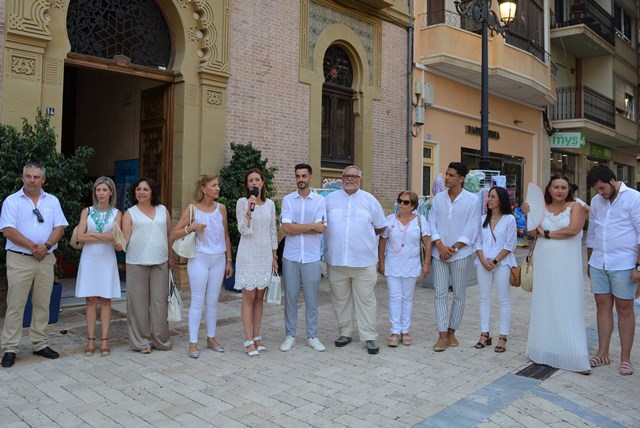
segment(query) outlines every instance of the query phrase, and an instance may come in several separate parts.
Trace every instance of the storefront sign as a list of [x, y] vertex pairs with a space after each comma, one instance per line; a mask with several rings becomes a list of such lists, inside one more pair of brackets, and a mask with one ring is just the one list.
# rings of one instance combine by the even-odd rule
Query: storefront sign
[[581, 133], [577, 132], [555, 132], [552, 136], [550, 147], [553, 148], [568, 148], [572, 149], [575, 148], [579, 148], [585, 144], [584, 137]]
[[613, 149], [600, 145], [594, 143], [590, 143], [589, 148], [589, 157], [601, 160], [613, 160]]
[[[482, 132], [482, 130], [480, 127], [476, 127], [467, 125], [466, 127], [465, 125], [465, 133], [469, 135], [473, 135], [480, 136]], [[494, 139], [499, 140], [500, 136], [499, 132], [490, 130], [488, 132], [488, 136], [490, 139]]]

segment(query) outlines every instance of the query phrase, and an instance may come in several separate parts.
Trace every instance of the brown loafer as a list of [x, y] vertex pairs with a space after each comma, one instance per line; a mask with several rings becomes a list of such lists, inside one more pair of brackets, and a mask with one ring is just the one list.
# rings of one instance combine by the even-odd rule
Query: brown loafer
[[391, 334], [388, 340], [388, 346], [391, 347], [396, 347], [399, 345], [400, 341], [400, 335], [398, 334]]
[[436, 352], [440, 352], [446, 350], [450, 345], [449, 339], [445, 339], [439, 338], [435, 345], [433, 346], [433, 350]]
[[455, 347], [459, 346], [459, 343], [456, 337], [455, 336], [455, 330], [449, 329], [448, 332], [449, 343], [451, 347]]

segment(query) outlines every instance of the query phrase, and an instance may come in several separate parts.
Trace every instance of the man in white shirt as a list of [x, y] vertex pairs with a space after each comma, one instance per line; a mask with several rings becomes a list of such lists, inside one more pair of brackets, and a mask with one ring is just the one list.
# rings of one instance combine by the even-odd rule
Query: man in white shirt
[[593, 187], [597, 194], [591, 201], [590, 220], [586, 243], [589, 260], [588, 265], [588, 273], [591, 280], [591, 290], [595, 297], [596, 304], [599, 347], [595, 356], [591, 357], [589, 364], [593, 367], [609, 364], [609, 347], [614, 324], [613, 313], [614, 304], [618, 315], [618, 330], [621, 346], [621, 361], [619, 371], [620, 375], [629, 375], [633, 373], [630, 357], [635, 331], [634, 299], [640, 280], [640, 193], [627, 187], [623, 182], [617, 181], [615, 175], [606, 165], [598, 164], [591, 169], [587, 175], [587, 184]]
[[378, 236], [386, 227], [385, 215], [380, 204], [373, 195], [360, 189], [362, 178], [361, 169], [355, 166], [349, 166], [343, 170], [343, 189], [333, 192], [326, 197], [327, 221], [327, 230], [325, 234], [326, 248], [325, 252], [333, 305], [338, 321], [340, 336], [335, 342], [335, 346], [342, 347], [351, 342], [354, 328], [354, 311], [359, 332], [360, 340], [366, 341], [366, 347], [369, 354], [376, 354], [380, 351], [377, 344], [376, 319], [376, 300], [374, 289], [377, 279], [376, 271]]
[[285, 323], [286, 337], [279, 349], [284, 352], [288, 351], [294, 346], [297, 326], [297, 305], [302, 283], [305, 306], [305, 315], [307, 344], [318, 352], [327, 350], [317, 336], [318, 328], [318, 292], [321, 276], [321, 235], [325, 232], [326, 206], [324, 197], [315, 193], [311, 192], [312, 168], [307, 164], [297, 164], [295, 168], [295, 176], [298, 190], [285, 196], [282, 201], [281, 224], [286, 237], [283, 255], [283, 278], [285, 294]]
[[4, 200], [0, 217], [0, 229], [6, 239], [6, 259], [8, 288], [6, 313], [2, 334], [2, 345], [4, 352], [1, 364], [5, 367], [10, 367], [14, 364], [22, 333], [22, 324], [25, 305], [30, 291], [32, 292], [32, 320], [29, 334], [33, 347], [33, 354], [54, 360], [60, 356], [48, 346], [47, 328], [49, 317], [49, 307], [54, 278], [55, 257], [53, 253], [68, 224], [61, 209], [60, 203], [56, 197], [43, 191], [42, 187], [45, 181], [45, 167], [35, 163], [29, 163], [23, 169], [23, 187], [17, 192], [9, 196]]
[[[432, 234], [433, 250], [432, 255], [433, 259], [432, 268], [434, 273], [435, 309], [439, 338], [433, 348], [437, 352], [443, 351], [450, 346], [458, 346], [458, 341], [454, 333], [462, 321], [466, 298], [466, 274], [469, 261], [473, 255], [472, 245], [478, 232], [481, 214], [477, 196], [463, 188], [464, 179], [468, 172], [468, 168], [463, 163], [451, 162], [446, 170], [445, 183], [448, 190], [435, 195], [429, 212], [428, 221]], [[448, 293], [450, 278], [453, 290], [453, 299], [450, 315], [448, 308]]]

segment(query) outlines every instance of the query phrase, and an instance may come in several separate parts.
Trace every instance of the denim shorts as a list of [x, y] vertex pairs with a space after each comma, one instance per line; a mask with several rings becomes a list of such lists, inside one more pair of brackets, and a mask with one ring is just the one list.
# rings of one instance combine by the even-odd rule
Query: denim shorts
[[633, 300], [635, 296], [637, 285], [631, 281], [633, 269], [623, 270], [604, 270], [595, 268], [590, 265], [591, 291], [594, 294], [613, 294], [615, 297], [626, 300]]

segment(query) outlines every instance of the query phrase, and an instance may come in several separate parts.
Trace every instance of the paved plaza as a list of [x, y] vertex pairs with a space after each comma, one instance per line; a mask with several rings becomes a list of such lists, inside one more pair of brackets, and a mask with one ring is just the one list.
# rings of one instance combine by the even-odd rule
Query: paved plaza
[[[22, 348], [14, 367], [0, 370], [0, 427], [115, 427], [176, 427], [180, 426], [263, 427], [406, 427], [410, 426], [427, 427], [640, 427], [640, 360], [638, 353], [640, 329], [636, 330], [636, 346], [632, 355], [637, 373], [631, 376], [618, 375], [619, 343], [616, 332], [612, 341], [612, 365], [596, 368], [590, 376], [559, 370], [543, 381], [515, 374], [532, 363], [524, 356], [529, 320], [530, 294], [512, 288], [513, 319], [506, 353], [495, 353], [492, 346], [479, 351], [472, 347], [479, 337], [478, 287], [469, 287], [464, 321], [457, 333], [461, 345], [436, 354], [431, 348], [436, 339], [432, 289], [420, 286], [416, 290], [412, 330], [413, 346], [386, 347], [388, 328], [385, 280], [381, 278], [377, 287], [380, 355], [369, 355], [358, 338], [342, 349], [332, 345], [338, 334], [326, 279], [321, 282], [319, 338], [327, 345], [327, 352], [316, 352], [306, 345], [304, 334], [304, 312], [300, 306], [297, 343], [287, 354], [278, 349], [284, 338], [283, 306], [264, 305], [263, 334], [268, 351], [258, 358], [249, 358], [243, 353], [239, 294], [223, 291], [219, 308], [218, 338], [227, 351], [219, 354], [204, 347], [205, 328], [201, 328], [200, 359], [188, 358], [186, 320], [173, 326], [173, 352], [155, 351], [146, 356], [130, 350], [127, 340], [125, 303], [115, 303], [110, 356], [85, 357], [83, 351], [86, 341], [83, 307], [65, 308], [58, 323], [50, 328], [50, 345], [62, 355], [57, 361], [32, 356], [30, 342], [23, 338]], [[585, 290], [586, 315], [590, 352], [596, 351], [595, 308], [587, 283]], [[492, 335], [498, 339], [497, 302], [492, 303]]]

